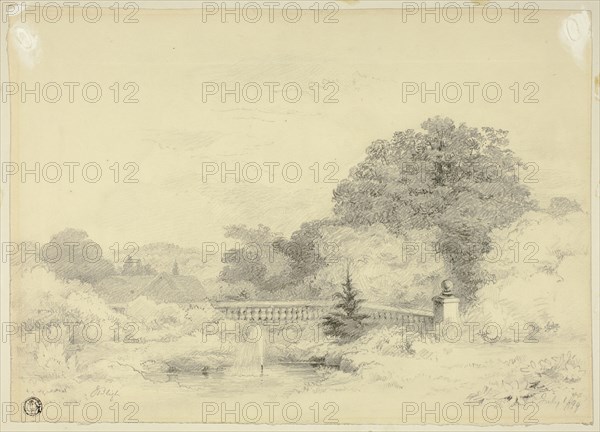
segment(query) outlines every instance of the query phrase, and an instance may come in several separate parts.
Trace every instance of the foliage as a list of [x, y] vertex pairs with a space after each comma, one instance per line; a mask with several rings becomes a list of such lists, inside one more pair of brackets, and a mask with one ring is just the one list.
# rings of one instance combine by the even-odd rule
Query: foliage
[[555, 217], [561, 217], [573, 212], [581, 212], [582, 210], [580, 205], [575, 200], [571, 200], [565, 197], [552, 197], [549, 208], [548, 207], [547, 212]]
[[107, 259], [102, 257], [102, 250], [99, 245], [94, 242], [90, 239], [85, 231], [68, 228], [51, 237], [49, 244], [56, 245], [56, 254], [49, 249], [48, 253], [42, 255], [49, 269], [55, 273], [58, 278], [66, 281], [77, 280], [84, 283], [89, 283], [93, 284], [106, 277], [116, 274], [115, 268], [112, 262]]
[[442, 255], [448, 271], [458, 283], [457, 292], [469, 302], [474, 300], [476, 291], [484, 285], [493, 281], [494, 277], [479, 266], [480, 258], [491, 250], [490, 234], [493, 229], [506, 226], [536, 206], [526, 186], [518, 182], [518, 169], [522, 164], [508, 147], [507, 131], [485, 127], [478, 129], [461, 124], [456, 126], [451, 119], [436, 117], [427, 120], [421, 126], [424, 132], [409, 130], [395, 133], [391, 140], [377, 140], [368, 147], [366, 159], [351, 170], [349, 178], [341, 182], [334, 192], [335, 212], [342, 222], [352, 226], [382, 223], [394, 234], [400, 235], [411, 229], [436, 229]]
[[546, 402], [562, 409], [577, 409], [581, 404], [580, 382], [585, 373], [578, 358], [569, 351], [549, 358], [545, 358], [537, 362], [531, 361], [518, 369], [513, 368], [512, 373], [490, 383], [477, 393], [469, 395], [470, 400], [486, 403], [492, 401], [497, 403], [505, 401], [514, 404], [522, 404], [530, 402]]
[[320, 228], [330, 223], [325, 220], [315, 220], [302, 224], [299, 230], [295, 231], [291, 236], [289, 240], [282, 238], [275, 242], [275, 250], [283, 254], [288, 257], [290, 261], [291, 273], [290, 275], [295, 284], [296, 284], [308, 277], [314, 276], [319, 270], [327, 265], [327, 255], [328, 251], [322, 244], [323, 237]]
[[[507, 329], [516, 322], [521, 323], [521, 337], [534, 332], [532, 328], [523, 328], [524, 324], [534, 324], [541, 329], [549, 322], [554, 322], [553, 332], [572, 339], [583, 337], [589, 326], [590, 315], [582, 310], [582, 300], [589, 295], [589, 256], [591, 248], [589, 237], [581, 227], [589, 223], [589, 215], [583, 212], [573, 212], [557, 218], [544, 211], [531, 211], [506, 228], [494, 231], [491, 237], [494, 244], [500, 246], [481, 263], [483, 268], [496, 276], [498, 280], [495, 284], [486, 286], [478, 292], [478, 302], [463, 317], [464, 321], [495, 322]], [[551, 334], [541, 331], [532, 335], [537, 339], [547, 339]], [[504, 336], [511, 337], [506, 331]]]
[[342, 287], [342, 291], [335, 293], [333, 297], [340, 301], [334, 306], [335, 310], [324, 317], [323, 325], [325, 334], [331, 336], [338, 338], [341, 342], [348, 342], [356, 339], [362, 335], [364, 329], [363, 322], [369, 315], [360, 313], [360, 305], [366, 301], [358, 297], [361, 292], [353, 287], [352, 280], [348, 269], [346, 276], [346, 280]]
[[289, 239], [265, 226], [260, 224], [257, 228], [250, 228], [244, 225], [234, 225], [226, 227], [226, 236], [237, 240], [235, 247], [228, 249], [223, 259], [225, 265], [220, 274], [220, 279], [232, 285], [242, 282], [251, 282], [257, 290], [273, 293], [296, 287], [314, 277], [317, 272], [327, 264], [326, 259], [319, 247], [321, 239], [320, 227], [327, 222], [321, 221], [313, 221], [302, 224], [301, 228], [292, 234]]

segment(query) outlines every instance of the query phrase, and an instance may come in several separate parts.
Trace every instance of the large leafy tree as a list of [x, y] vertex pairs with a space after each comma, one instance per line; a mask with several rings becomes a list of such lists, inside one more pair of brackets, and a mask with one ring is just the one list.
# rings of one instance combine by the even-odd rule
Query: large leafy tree
[[312, 277], [323, 267], [327, 264], [326, 257], [319, 248], [319, 243], [323, 240], [319, 228], [329, 222], [317, 220], [301, 224], [301, 228], [293, 233], [289, 239], [263, 225], [253, 228], [242, 225], [226, 226], [226, 236], [236, 240], [235, 247], [228, 249], [223, 259], [225, 265], [220, 275], [220, 279], [228, 283], [251, 282], [257, 289], [271, 292], [295, 286]]
[[115, 275], [116, 271], [113, 263], [108, 259], [102, 256], [102, 250], [99, 245], [90, 239], [85, 231], [69, 228], [67, 228], [51, 237], [50, 244], [54, 246], [45, 258], [48, 268], [55, 273], [57, 277], [63, 280], [78, 280], [82, 282], [94, 284], [106, 277]]
[[302, 224], [299, 230], [293, 232], [289, 240], [282, 238], [275, 242], [275, 250], [288, 257], [291, 267], [290, 278], [295, 284], [299, 283], [308, 277], [314, 276], [318, 271], [327, 265], [327, 255], [328, 251], [322, 246], [323, 237], [321, 233], [321, 228], [331, 223], [331, 221], [325, 220], [313, 220]]
[[462, 124], [457, 126], [451, 119], [436, 117], [421, 123], [422, 131], [408, 130], [395, 133], [391, 140], [377, 140], [368, 147], [365, 160], [352, 169], [348, 178], [340, 183], [334, 192], [335, 212], [345, 224], [356, 225], [383, 223], [392, 233], [405, 235], [411, 229], [433, 229], [437, 231], [438, 246], [448, 270], [456, 282], [458, 293], [470, 304], [476, 297], [475, 292], [484, 285], [494, 280], [493, 276], [482, 270], [479, 264], [483, 255], [491, 251], [490, 233], [493, 229], [507, 226], [536, 205], [527, 187], [520, 180], [524, 174], [521, 160], [508, 147], [507, 131], [487, 127], [475, 128]]
[[279, 251], [276, 245], [282, 240], [282, 235], [273, 231], [268, 227], [263, 225], [253, 228], [242, 225], [233, 225], [225, 227], [225, 235], [235, 241], [222, 258], [225, 265], [220, 274], [220, 279], [231, 284], [250, 282], [259, 290], [272, 292], [280, 290], [290, 284], [290, 275], [292, 271], [289, 257]]

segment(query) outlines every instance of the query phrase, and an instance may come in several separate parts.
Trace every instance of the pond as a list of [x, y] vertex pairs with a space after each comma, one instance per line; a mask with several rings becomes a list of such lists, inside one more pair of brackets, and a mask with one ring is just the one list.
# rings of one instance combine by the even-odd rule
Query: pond
[[204, 395], [216, 398], [226, 398], [236, 395], [243, 394], [247, 396], [255, 394], [263, 397], [268, 396], [286, 396], [305, 389], [306, 387], [324, 380], [331, 369], [326, 367], [314, 365], [309, 363], [281, 363], [279, 364], [268, 364], [264, 366], [262, 373], [258, 370], [254, 373], [240, 370], [234, 367], [212, 370], [197, 374], [181, 373], [155, 373], [143, 374], [146, 379], [156, 382], [175, 382], [180, 386], [196, 390]]

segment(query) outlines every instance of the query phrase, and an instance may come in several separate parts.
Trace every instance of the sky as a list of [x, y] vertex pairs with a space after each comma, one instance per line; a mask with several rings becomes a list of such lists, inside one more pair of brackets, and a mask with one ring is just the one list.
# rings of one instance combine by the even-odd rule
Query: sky
[[[514, 153], [540, 167], [531, 188], [543, 205], [553, 196], [568, 196], [589, 207], [590, 153], [591, 43], [583, 32], [573, 33], [573, 21], [585, 29], [585, 14], [566, 11], [538, 12], [537, 23], [514, 22], [514, 17], [505, 13], [499, 22], [491, 23], [479, 18], [451, 23], [407, 19], [395, 10], [340, 10], [337, 23], [316, 23], [308, 13], [294, 24], [275, 16], [274, 22], [222, 22], [192, 11], [139, 11], [136, 23], [114, 23], [109, 16], [92, 25], [81, 19], [59, 23], [13, 21], [9, 34], [10, 81], [33, 88], [38, 81], [50, 99], [56, 96], [50, 82], [60, 83], [62, 95], [55, 104], [42, 99], [37, 104], [30, 95], [21, 103], [21, 92], [12, 98], [11, 159], [32, 169], [37, 161], [53, 179], [55, 163], [62, 166], [62, 178], [55, 183], [29, 176], [11, 184], [12, 241], [27, 240], [47, 241], [51, 235], [67, 227], [84, 229], [99, 244], [169, 242], [190, 247], [223, 240], [223, 227], [231, 224], [266, 225], [289, 236], [303, 222], [332, 215], [332, 190], [365, 155], [365, 148], [375, 139], [389, 139], [396, 130], [417, 129], [425, 119], [437, 115], [452, 117], [456, 123], [507, 129]], [[456, 103], [402, 93], [411, 82], [435, 87], [457, 82], [463, 93]], [[86, 83], [97, 83], [103, 93], [98, 103], [85, 102], [81, 90]], [[101, 167], [103, 176], [95, 183], [84, 180], [81, 167], [89, 162]], [[487, 82], [502, 89], [502, 96], [496, 104], [485, 100], [481, 90]], [[235, 89], [236, 82], [249, 93], [237, 103], [231, 94], [222, 102], [220, 88]], [[233, 169], [239, 163], [241, 180], [230, 174], [222, 181], [221, 168]], [[471, 103], [464, 82], [478, 83]], [[79, 83], [70, 104], [66, 82]], [[74, 162], [74, 183], [68, 182], [68, 162]], [[254, 182], [256, 165], [263, 166], [262, 176]], [[298, 102], [292, 103], [298, 85], [302, 91]], [[257, 86], [263, 94], [252, 104]], [[139, 182], [125, 183], [127, 173]], [[269, 100], [269, 85], [274, 87], [273, 102]], [[128, 94], [139, 102], [122, 102]], [[538, 102], [523, 103], [528, 94]], [[273, 181], [269, 180], [268, 166], [273, 166]], [[521, 90], [515, 99], [514, 84]], [[94, 166], [86, 174], [94, 178]], [[94, 85], [87, 95], [94, 98]]]

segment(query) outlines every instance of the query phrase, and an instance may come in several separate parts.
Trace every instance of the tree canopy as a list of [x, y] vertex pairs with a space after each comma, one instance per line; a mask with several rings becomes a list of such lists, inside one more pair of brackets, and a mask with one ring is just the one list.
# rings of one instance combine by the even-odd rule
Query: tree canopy
[[457, 125], [449, 118], [433, 117], [422, 123], [422, 131], [408, 130], [395, 133], [391, 140], [377, 140], [368, 147], [366, 158], [350, 171], [349, 178], [340, 182], [333, 195], [335, 213], [344, 224], [355, 225], [382, 223], [394, 234], [403, 234], [412, 229], [435, 229], [438, 233], [438, 245], [448, 270], [455, 280], [459, 294], [468, 301], [473, 301], [477, 290], [494, 279], [479, 267], [479, 262], [483, 255], [490, 251], [490, 234], [493, 229], [507, 226], [536, 205], [526, 185], [519, 180], [523, 170], [523, 163], [508, 147], [507, 131], [488, 127], [476, 128], [463, 124]]
[[100, 246], [89, 238], [87, 233], [82, 230], [68, 228], [52, 236], [49, 243], [57, 246], [58, 253], [54, 256], [45, 258], [49, 269], [55, 273], [60, 279], [67, 280], [78, 280], [85, 283], [95, 283], [109, 276], [115, 275], [116, 271], [113, 263], [102, 256], [102, 250]]
[[260, 290], [271, 292], [298, 285], [315, 274], [326, 265], [326, 260], [318, 246], [321, 236], [318, 228], [327, 222], [321, 221], [313, 221], [302, 224], [301, 228], [294, 232], [289, 239], [265, 226], [260, 224], [257, 228], [251, 228], [244, 225], [232, 225], [226, 227], [226, 237], [236, 240], [235, 247], [228, 248], [223, 260], [225, 265], [220, 275], [220, 279], [227, 283], [250, 282]]

